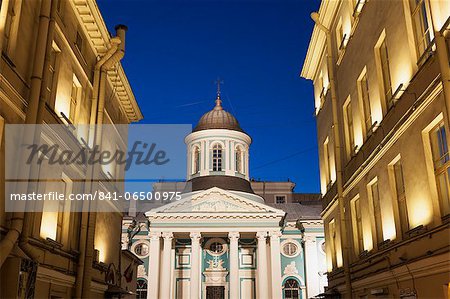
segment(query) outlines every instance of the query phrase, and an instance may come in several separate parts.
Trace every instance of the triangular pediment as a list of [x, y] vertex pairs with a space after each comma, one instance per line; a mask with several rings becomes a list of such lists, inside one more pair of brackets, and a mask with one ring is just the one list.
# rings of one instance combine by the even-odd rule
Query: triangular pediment
[[214, 187], [204, 191], [196, 193], [186, 194], [183, 199], [152, 210], [146, 213], [148, 215], [166, 213], [178, 213], [182, 214], [187, 213], [239, 213], [270, 213], [284, 215], [283, 211], [279, 210], [256, 201], [220, 188]]

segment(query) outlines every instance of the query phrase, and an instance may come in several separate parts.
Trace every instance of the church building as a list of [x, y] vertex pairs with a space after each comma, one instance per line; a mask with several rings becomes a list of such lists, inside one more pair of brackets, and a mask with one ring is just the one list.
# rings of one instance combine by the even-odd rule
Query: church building
[[273, 182], [255, 182], [250, 179], [249, 168], [249, 151], [252, 139], [241, 127], [235, 117], [223, 109], [219, 92], [214, 108], [202, 116], [196, 127], [185, 139], [187, 150], [187, 181], [191, 187], [191, 191], [183, 193], [181, 199], [145, 212], [144, 225], [130, 240], [127, 231], [130, 225], [136, 226], [136, 217], [124, 218], [122, 243], [145, 262], [138, 269], [138, 298], [161, 298], [220, 299], [283, 298], [287, 299], [312, 298], [323, 292], [326, 284], [326, 270], [323, 226], [320, 217], [321, 206], [320, 195], [311, 200], [293, 193], [294, 184], [290, 182], [281, 183]]

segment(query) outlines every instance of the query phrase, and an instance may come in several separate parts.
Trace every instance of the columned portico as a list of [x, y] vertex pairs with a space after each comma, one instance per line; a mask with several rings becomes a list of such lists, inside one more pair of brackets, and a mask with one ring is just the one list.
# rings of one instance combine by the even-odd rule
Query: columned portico
[[230, 298], [239, 298], [239, 263], [238, 248], [239, 232], [229, 232], [230, 246], [230, 274], [229, 278], [230, 284]]
[[160, 260], [160, 242], [161, 232], [154, 231], [149, 233], [150, 241], [150, 262], [152, 266], [149, 270], [149, 274], [148, 281], [149, 289], [147, 295], [148, 299], [158, 298], [159, 288], [159, 284], [160, 278], [159, 280], [160, 266], [159, 268]]
[[190, 287], [190, 299], [200, 299], [200, 287], [199, 289], [200, 283], [200, 247], [201, 233], [197, 232], [190, 233], [191, 243], [191, 264]]
[[257, 283], [258, 287], [257, 298], [264, 299], [269, 298], [268, 281], [267, 257], [267, 246], [266, 242], [267, 232], [257, 232], [256, 236], [257, 240], [257, 261], [258, 259]]
[[172, 271], [171, 266], [171, 251], [172, 247], [173, 233], [169, 232], [163, 232], [162, 235], [164, 242], [163, 246], [162, 263], [161, 279], [160, 290], [161, 298], [170, 298], [170, 285]]
[[280, 239], [281, 235], [282, 235], [280, 231], [272, 231], [269, 233], [270, 237], [270, 241], [271, 263], [271, 271], [272, 277], [271, 281], [272, 285], [272, 299], [281, 299], [282, 297], [281, 265], [280, 248]]

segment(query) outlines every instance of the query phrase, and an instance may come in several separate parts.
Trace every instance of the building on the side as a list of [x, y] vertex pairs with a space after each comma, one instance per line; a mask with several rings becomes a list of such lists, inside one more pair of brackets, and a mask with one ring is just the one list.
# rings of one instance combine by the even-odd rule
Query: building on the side
[[234, 116], [224, 110], [218, 93], [215, 108], [203, 115], [193, 132], [185, 138], [188, 156], [188, 173], [187, 182], [163, 182], [154, 184], [153, 189], [157, 191], [169, 189], [183, 191], [181, 200], [162, 205], [147, 212], [125, 218], [122, 229], [123, 247], [128, 248], [145, 262], [138, 269], [138, 298], [311, 298], [323, 292], [326, 285], [326, 269], [323, 228], [320, 216], [321, 206], [320, 194], [298, 194], [293, 192], [295, 184], [291, 182], [262, 182], [251, 180], [249, 170], [249, 154], [251, 139], [240, 126]]
[[[128, 281], [136, 278], [136, 268], [133, 276], [131, 270], [141, 263], [137, 257], [126, 251], [122, 252], [120, 244], [122, 213], [67, 213], [69, 202], [59, 206], [57, 211], [39, 213], [5, 212], [5, 124], [60, 124], [68, 127], [61, 135], [47, 135], [45, 131], [38, 137], [58, 144], [64, 143], [64, 149], [79, 149], [83, 147], [81, 140], [89, 141], [87, 126], [75, 128], [71, 125], [90, 124], [127, 124], [140, 120], [142, 116], [120, 61], [124, 54], [126, 26], [116, 26], [116, 36], [112, 37], [108, 31], [96, 2], [92, 0], [67, 1], [63, 0], [28, 1], [24, 0], [2, 0], [0, 14], [0, 183], [2, 187], [0, 194], [0, 267], [0, 298], [92, 298], [134, 293], [136, 284]], [[87, 170], [78, 164], [73, 163], [59, 171], [49, 170], [58, 183], [41, 183], [41, 187], [45, 186], [45, 192], [58, 191], [68, 193], [82, 193], [86, 191], [84, 183], [74, 183], [69, 177], [76, 172], [82, 182]], [[102, 170], [100, 188], [105, 191], [114, 190], [108, 181], [111, 177], [120, 178], [122, 170], [118, 167], [116, 172]], [[102, 143], [99, 137], [88, 145], [114, 146], [108, 137], [108, 144]], [[128, 276], [124, 277], [122, 272], [129, 267]]]
[[450, 40], [450, 6], [448, 1], [421, 0], [417, 1], [327, 1], [323, 0], [317, 13], [310, 14], [315, 24], [302, 70], [300, 76], [313, 81], [318, 135], [321, 192], [323, 196], [323, 218], [325, 229], [329, 289], [325, 295], [350, 298], [447, 298], [449, 287], [449, 232], [450, 196], [449, 189], [450, 163], [449, 150], [450, 76], [449, 58]]

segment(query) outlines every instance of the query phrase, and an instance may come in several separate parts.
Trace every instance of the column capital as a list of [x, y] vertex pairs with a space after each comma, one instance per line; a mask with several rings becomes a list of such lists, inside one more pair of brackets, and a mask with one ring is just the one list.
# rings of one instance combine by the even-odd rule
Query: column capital
[[231, 241], [237, 241], [239, 239], [240, 235], [240, 233], [238, 232], [229, 232], [228, 237], [230, 240]]
[[171, 232], [164, 232], [163, 231], [162, 236], [164, 239], [165, 240], [169, 241], [173, 239], [173, 233]]
[[150, 230], [149, 234], [150, 240], [156, 241], [157, 239], [158, 241], [161, 236], [161, 232], [151, 232]]
[[190, 235], [191, 240], [196, 241], [198, 242], [201, 238], [201, 233], [199, 232], [191, 232]]
[[269, 234], [270, 238], [273, 239], [279, 239], [282, 235], [281, 231], [277, 231], [279, 230], [275, 231], [270, 231]]
[[265, 231], [260, 231], [256, 233], [256, 238], [261, 241], [265, 241], [265, 240], [267, 236], [267, 232]]

